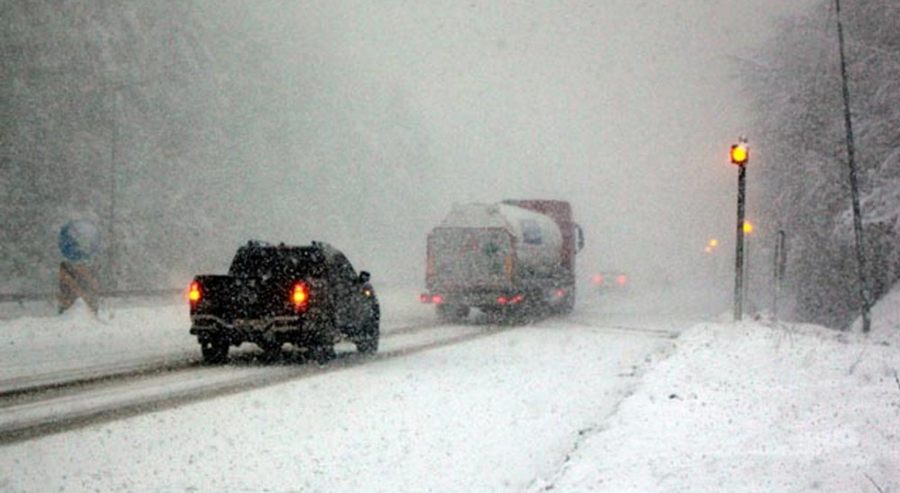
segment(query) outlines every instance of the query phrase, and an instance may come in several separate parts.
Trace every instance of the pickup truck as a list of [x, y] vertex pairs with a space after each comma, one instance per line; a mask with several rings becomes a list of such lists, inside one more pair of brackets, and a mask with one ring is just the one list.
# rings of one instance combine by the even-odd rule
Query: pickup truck
[[264, 358], [271, 360], [280, 354], [284, 344], [292, 344], [306, 351], [318, 362], [323, 363], [333, 358], [335, 344], [342, 340], [352, 341], [360, 353], [374, 353], [378, 350], [380, 309], [367, 271], [357, 273], [345, 255], [327, 243], [315, 242], [308, 246], [290, 246], [251, 241], [237, 250], [227, 275], [199, 275], [194, 277], [188, 292], [191, 322], [190, 334], [197, 336], [204, 362], [216, 364], [226, 362], [229, 348], [248, 342], [258, 345], [263, 351]]

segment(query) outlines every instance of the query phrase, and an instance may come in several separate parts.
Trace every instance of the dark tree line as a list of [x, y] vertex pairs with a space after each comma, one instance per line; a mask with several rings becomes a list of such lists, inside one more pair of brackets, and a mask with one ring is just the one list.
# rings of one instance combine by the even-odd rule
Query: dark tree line
[[4, 292], [44, 291], [52, 285], [60, 255], [55, 241], [58, 230], [67, 220], [83, 218], [96, 222], [104, 237], [103, 266], [113, 241], [116, 246], [116, 284], [121, 289], [171, 285], [171, 272], [191, 263], [191, 252], [184, 249], [185, 239], [206, 237], [227, 227], [209, 213], [208, 189], [189, 180], [197, 165], [229, 159], [221, 149], [239, 129], [223, 127], [218, 124], [230, 102], [216, 89], [219, 81], [209, 75], [218, 62], [210, 53], [212, 43], [238, 43], [221, 36], [217, 39], [198, 13], [185, 2], [101, 2], [40, 0], [27, 2], [3, 1], [0, 36], [0, 186], [2, 225], [0, 232], [0, 275]]
[[[860, 303], [852, 221], [834, 0], [821, 0], [805, 15], [786, 20], [775, 40], [753, 61], [748, 86], [756, 111], [755, 138], [762, 156], [753, 170], [753, 185], [758, 188], [754, 206], [767, 223], [786, 231], [789, 239], [788, 284], [795, 318], [843, 328], [857, 316]], [[843, 0], [842, 7], [863, 216], [868, 275], [874, 296], [881, 296], [900, 279], [900, 80], [900, 4], [893, 0]]]
[[[236, 245], [250, 238], [278, 241], [329, 240], [356, 257], [381, 260], [368, 268], [380, 272], [408, 263], [406, 252], [393, 246], [392, 237], [414, 238], [428, 227], [429, 190], [437, 187], [427, 171], [429, 140], [405, 90], [358, 72], [350, 62], [335, 61], [332, 47], [340, 43], [329, 30], [277, 3], [260, 9], [255, 2], [179, 1], [140, 1], [108, 2], [41, 0], [30, 1], [0, 0], [0, 115], [0, 293], [52, 291], [61, 255], [57, 247], [58, 230], [70, 219], [91, 219], [102, 231], [104, 250], [94, 259], [105, 283], [112, 279], [119, 290], [183, 286], [194, 272], [223, 270]], [[307, 42], [290, 44], [286, 38], [297, 35]], [[108, 272], [113, 249], [115, 272]], [[396, 219], [414, 210], [411, 220]], [[291, 11], [293, 18], [272, 20]]]

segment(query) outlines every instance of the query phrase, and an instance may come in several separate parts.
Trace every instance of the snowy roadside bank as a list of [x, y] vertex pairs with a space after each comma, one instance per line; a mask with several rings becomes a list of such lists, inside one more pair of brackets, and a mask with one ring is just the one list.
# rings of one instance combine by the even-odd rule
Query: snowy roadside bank
[[[176, 297], [168, 299], [140, 299], [118, 300], [101, 308], [99, 315], [95, 317], [81, 299], [62, 315], [34, 315], [5, 318], [0, 316], [0, 332], [4, 337], [0, 350], [0, 373], [6, 379], [29, 377], [43, 373], [77, 370], [96, 365], [115, 365], [147, 359], [183, 358], [186, 354], [200, 356], [196, 338], [189, 334], [190, 321], [187, 304], [183, 298]], [[418, 302], [416, 292], [409, 289], [388, 289], [378, 293], [382, 307], [383, 331], [388, 332], [397, 326], [432, 323], [434, 319], [433, 312]]]
[[584, 439], [565, 466], [540, 486], [557, 491], [612, 491], [616, 492], [689, 491], [696, 492], [743, 491], [849, 491], [896, 492], [900, 490], [900, 330], [882, 319], [869, 338], [857, 333], [842, 333], [815, 326], [768, 326], [757, 323], [699, 325], [682, 334], [671, 357], [652, 367], [635, 393], [623, 402], [614, 416], [599, 431]]

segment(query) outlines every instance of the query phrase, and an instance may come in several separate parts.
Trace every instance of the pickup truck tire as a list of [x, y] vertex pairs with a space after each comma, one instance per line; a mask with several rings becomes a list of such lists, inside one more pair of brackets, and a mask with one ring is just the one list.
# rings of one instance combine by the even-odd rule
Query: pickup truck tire
[[354, 342], [359, 353], [366, 354], [373, 354], [377, 352], [379, 345], [379, 333], [378, 320], [373, 321], [368, 321], [363, 328], [363, 335], [355, 339]]
[[377, 352], [379, 343], [377, 336], [374, 337], [357, 340], [355, 344], [358, 352], [364, 354], [373, 354]]
[[229, 342], [218, 339], [211, 339], [200, 342], [202, 356], [205, 364], [221, 364], [226, 362], [229, 349]]
[[309, 355], [311, 359], [315, 360], [316, 363], [320, 365], [325, 365], [336, 358], [336, 353], [333, 344], [321, 344], [309, 348]]
[[373, 354], [377, 352], [379, 344], [380, 330], [380, 311], [378, 303], [373, 303], [369, 317], [363, 322], [362, 322], [358, 336], [353, 340], [358, 352], [364, 354]]
[[260, 342], [256, 344], [262, 349], [261, 361], [269, 363], [278, 360], [281, 355], [283, 344], [272, 341], [268, 341], [266, 342]]

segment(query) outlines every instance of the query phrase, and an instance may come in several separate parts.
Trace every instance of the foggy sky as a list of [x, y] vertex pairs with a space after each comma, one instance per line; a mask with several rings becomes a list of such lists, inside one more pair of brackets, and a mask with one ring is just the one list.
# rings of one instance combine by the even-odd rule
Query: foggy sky
[[[358, 267], [372, 270], [376, 281], [422, 284], [425, 236], [455, 202], [539, 197], [570, 200], [589, 243], [579, 260], [581, 269], [663, 270], [676, 277], [700, 263], [704, 244], [712, 235], [722, 240], [723, 255], [733, 252], [736, 172], [727, 162], [727, 147], [740, 135], [749, 135], [755, 165], [766, 163], [754, 144], [747, 106], [740, 93], [741, 60], [773, 34], [780, 16], [801, 11], [813, 1], [741, 0], [466, 2], [401, 1], [379, 2], [357, 0], [337, 2], [214, 2], [208, 13], [215, 23], [249, 37], [266, 61], [252, 91], [241, 96], [258, 99], [260, 111], [252, 116], [255, 140], [244, 151], [242, 194], [260, 198], [261, 208], [242, 212], [249, 218], [239, 232], [247, 237], [300, 242], [323, 238], [346, 250]], [[226, 58], [235, 54], [213, 52], [213, 57]], [[752, 200], [752, 166], [749, 173]]]

